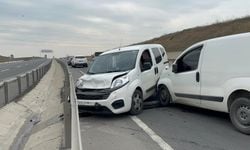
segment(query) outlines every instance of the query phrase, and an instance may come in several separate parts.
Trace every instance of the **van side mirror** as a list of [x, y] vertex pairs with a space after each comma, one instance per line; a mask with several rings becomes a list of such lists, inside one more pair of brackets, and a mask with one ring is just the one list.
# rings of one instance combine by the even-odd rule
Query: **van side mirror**
[[173, 64], [172, 67], [172, 71], [173, 73], [177, 73], [178, 69], [178, 68], [177, 64]]
[[144, 64], [143, 62], [142, 71], [143, 71], [151, 69], [152, 66], [150, 62], [145, 62]]

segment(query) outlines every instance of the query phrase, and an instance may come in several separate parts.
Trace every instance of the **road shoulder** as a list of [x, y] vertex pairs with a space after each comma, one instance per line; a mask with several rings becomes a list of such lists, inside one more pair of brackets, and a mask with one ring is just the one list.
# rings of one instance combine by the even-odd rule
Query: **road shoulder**
[[[38, 150], [51, 149], [58, 149], [62, 147], [63, 135], [63, 129], [64, 127], [62, 119], [63, 115], [63, 106], [61, 102], [60, 92], [62, 87], [63, 87], [64, 75], [63, 71], [61, 67], [57, 62], [53, 61], [50, 69], [47, 74], [43, 77], [36, 87], [17, 102], [13, 102], [0, 109], [0, 150], [15, 149], [34, 149]], [[27, 124], [32, 124], [32, 126], [27, 126]], [[21, 139], [26, 137], [30, 137], [26, 139]]]

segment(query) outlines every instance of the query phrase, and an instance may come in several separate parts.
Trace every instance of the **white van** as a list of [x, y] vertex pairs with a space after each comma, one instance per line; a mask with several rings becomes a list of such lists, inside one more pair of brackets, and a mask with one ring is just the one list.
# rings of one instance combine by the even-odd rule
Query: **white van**
[[71, 61], [71, 66], [74, 67], [80, 66], [84, 67], [88, 67], [88, 62], [86, 57], [84, 56], [74, 56]]
[[131, 114], [138, 114], [142, 112], [143, 108], [143, 101], [155, 93], [157, 85], [157, 82], [163, 69], [169, 64], [165, 50], [161, 45], [155, 44], [148, 44], [146, 45], [140, 45], [125, 47], [108, 51], [101, 54], [100, 56], [96, 57], [93, 63], [86, 74], [79, 78], [76, 84], [76, 93], [80, 112], [94, 112], [103, 113], [110, 112], [117, 114], [130, 111]]
[[159, 99], [167, 105], [169, 102], [185, 104], [223, 112], [231, 113], [230, 114], [231, 121], [238, 130], [244, 133], [250, 134], [250, 69], [248, 68], [250, 65], [250, 33], [236, 35], [223, 37], [209, 40], [198, 43], [185, 50], [175, 61], [171, 68], [163, 72], [158, 83]]

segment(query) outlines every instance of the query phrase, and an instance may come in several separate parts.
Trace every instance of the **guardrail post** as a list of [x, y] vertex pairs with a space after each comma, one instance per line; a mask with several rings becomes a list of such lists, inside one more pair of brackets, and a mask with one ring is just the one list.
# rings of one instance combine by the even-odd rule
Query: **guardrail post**
[[40, 80], [42, 78], [42, 74], [41, 67], [39, 69]]
[[28, 88], [30, 83], [29, 78], [29, 74], [27, 73], [25, 74], [27, 83], [27, 88]]
[[38, 68], [39, 80], [41, 79], [41, 70], [42, 69]]
[[41, 75], [43, 78], [43, 67], [41, 67]]
[[39, 76], [38, 69], [36, 69], [37, 83], [39, 80]]
[[21, 87], [22, 89], [21, 80], [21, 76], [19, 76], [17, 77], [18, 87], [19, 95], [21, 95], [22, 91]]
[[41, 71], [40, 70], [42, 69], [38, 68], [38, 72], [39, 80], [41, 79]]
[[46, 67], [45, 65], [43, 68], [43, 75], [47, 74], [46, 73], [45, 69]]
[[8, 102], [8, 82], [4, 82], [4, 86], [5, 98], [5, 106]]
[[32, 74], [33, 84], [35, 84], [35, 74], [34, 70], [32, 70]]

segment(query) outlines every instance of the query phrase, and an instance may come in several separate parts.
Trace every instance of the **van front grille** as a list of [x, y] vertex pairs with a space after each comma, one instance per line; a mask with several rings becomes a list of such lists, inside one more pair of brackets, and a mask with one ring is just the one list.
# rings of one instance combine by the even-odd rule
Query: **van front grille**
[[108, 98], [111, 92], [110, 89], [76, 89], [76, 93], [77, 99], [86, 100], [104, 100]]

